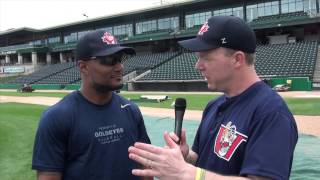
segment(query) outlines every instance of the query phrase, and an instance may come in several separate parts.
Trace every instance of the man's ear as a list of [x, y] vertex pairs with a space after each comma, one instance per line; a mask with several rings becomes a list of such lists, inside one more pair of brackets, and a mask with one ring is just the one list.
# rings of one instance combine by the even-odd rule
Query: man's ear
[[245, 53], [241, 51], [238, 51], [233, 54], [234, 60], [234, 64], [236, 68], [243, 66], [245, 63], [246, 65], [246, 58]]
[[88, 67], [87, 62], [83, 61], [84, 60], [79, 60], [77, 63], [77, 65], [81, 73], [87, 74], [88, 70]]

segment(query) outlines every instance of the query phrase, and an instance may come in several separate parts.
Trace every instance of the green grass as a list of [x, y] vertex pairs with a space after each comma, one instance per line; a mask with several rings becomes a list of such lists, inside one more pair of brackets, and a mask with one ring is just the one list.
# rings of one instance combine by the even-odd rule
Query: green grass
[[46, 107], [46, 106], [11, 103], [4, 103], [0, 105], [0, 170], [0, 179], [5, 180], [14, 180], [35, 179], [35, 172], [31, 170], [31, 164], [33, 144], [36, 128], [38, 124], [39, 118], [42, 112]]
[[320, 114], [320, 98], [285, 98], [286, 103], [288, 104], [289, 108], [293, 113], [295, 115], [304, 115], [319, 116]]
[[13, 80], [21, 76], [11, 76], [9, 77], [0, 77], [0, 83], [5, 83], [9, 81]]
[[175, 99], [179, 97], [181, 98], [185, 98], [187, 102], [187, 109], [192, 110], [203, 110], [208, 102], [210, 100], [216, 97], [215, 95], [201, 94], [196, 94], [198, 95], [192, 94], [170, 94], [168, 95], [170, 99], [159, 103], [157, 101], [153, 100], [148, 100], [140, 99], [141, 94], [121, 94], [126, 98], [128, 98], [139, 106], [151, 107], [166, 108], [174, 108], [170, 105], [175, 101]]
[[[179, 97], [186, 98], [187, 102], [187, 109], [192, 110], [203, 110], [206, 105], [210, 100], [214, 99], [218, 95], [212, 94], [191, 94], [185, 93], [187, 94], [155, 93], [156, 92], [150, 93], [132, 93], [122, 92], [121, 95], [129, 99], [134, 102], [140, 106], [149, 107], [168, 108], [172, 108], [171, 105], [176, 98]], [[320, 98], [284, 98], [290, 109], [294, 115], [303, 115], [320, 116]], [[38, 92], [28, 93], [6, 92], [0, 92], [0, 95], [7, 96], [35, 96], [58, 97], [64, 97], [67, 93]], [[154, 100], [143, 100], [139, 97], [146, 94], [168, 95], [170, 99], [159, 103]]]
[[28, 93], [14, 92], [4, 91], [0, 91], [0, 96], [24, 96], [22, 97], [36, 96], [53, 97], [61, 97], [61, 98], [68, 94], [69, 93], [63, 92], [36, 92]]

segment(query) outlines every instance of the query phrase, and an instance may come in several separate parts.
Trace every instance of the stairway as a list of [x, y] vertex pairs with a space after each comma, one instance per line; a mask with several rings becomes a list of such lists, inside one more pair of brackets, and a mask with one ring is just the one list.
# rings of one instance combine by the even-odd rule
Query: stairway
[[320, 44], [318, 47], [317, 58], [314, 72], [313, 79], [313, 89], [320, 89]]

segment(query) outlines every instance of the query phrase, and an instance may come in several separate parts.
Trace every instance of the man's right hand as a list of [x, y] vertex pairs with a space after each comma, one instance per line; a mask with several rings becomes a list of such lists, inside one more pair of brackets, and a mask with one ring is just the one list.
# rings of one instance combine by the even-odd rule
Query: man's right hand
[[[185, 161], [189, 163], [194, 165], [196, 162], [198, 158], [198, 155], [196, 153], [189, 149], [189, 147], [186, 141], [186, 133], [185, 129], [182, 129], [181, 133], [180, 148], [181, 151]], [[169, 133], [170, 138], [177, 143], [178, 141], [179, 143], [179, 138], [174, 132], [170, 132], [172, 133]]]
[[[189, 153], [189, 147], [186, 141], [186, 133], [185, 129], [182, 129], [181, 133], [180, 148], [182, 153], [185, 160], [187, 160], [187, 157]], [[172, 133], [169, 133], [170, 138], [174, 140], [175, 142], [179, 142], [179, 138], [174, 132], [170, 132]]]

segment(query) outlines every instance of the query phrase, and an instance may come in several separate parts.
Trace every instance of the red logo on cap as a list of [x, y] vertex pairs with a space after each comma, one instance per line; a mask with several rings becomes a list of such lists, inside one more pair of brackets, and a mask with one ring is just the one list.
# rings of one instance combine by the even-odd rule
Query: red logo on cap
[[203, 33], [207, 32], [210, 27], [209, 28], [208, 22], [205, 22], [200, 29], [198, 33], [198, 35], [203, 35]]
[[117, 41], [115, 37], [108, 32], [105, 32], [103, 36], [101, 37], [102, 41], [108, 44], [117, 44]]

